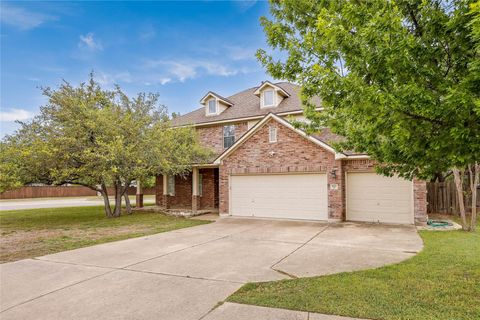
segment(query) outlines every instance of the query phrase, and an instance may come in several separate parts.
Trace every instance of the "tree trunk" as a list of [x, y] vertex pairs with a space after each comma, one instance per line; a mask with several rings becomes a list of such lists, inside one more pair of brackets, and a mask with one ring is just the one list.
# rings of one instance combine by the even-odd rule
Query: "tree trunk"
[[128, 215], [129, 213], [129, 216], [132, 212], [132, 210], [128, 194], [127, 190], [124, 194], [124, 196], [126, 207], [126, 211]]
[[476, 163], [469, 166], [470, 183], [471, 193], [472, 193], [471, 200], [471, 208], [472, 206], [471, 214], [470, 231], [475, 231], [476, 229], [477, 217], [476, 218], [477, 210], [477, 188], [479, 184], [480, 176], [480, 164]]
[[454, 167], [453, 171], [457, 194], [459, 205], [461, 219], [462, 227], [463, 230], [468, 231], [468, 227], [466, 218], [464, 201], [463, 186], [463, 171], [460, 170]]
[[101, 190], [100, 192], [103, 198], [104, 202], [104, 208], [106, 217], [110, 218], [112, 217], [112, 213], [109, 200], [107, 189], [104, 183], [101, 186]]
[[115, 195], [115, 204], [113, 216], [115, 217], [119, 217], [121, 215], [122, 199], [122, 186], [120, 181], [116, 181], [115, 183], [114, 181]]

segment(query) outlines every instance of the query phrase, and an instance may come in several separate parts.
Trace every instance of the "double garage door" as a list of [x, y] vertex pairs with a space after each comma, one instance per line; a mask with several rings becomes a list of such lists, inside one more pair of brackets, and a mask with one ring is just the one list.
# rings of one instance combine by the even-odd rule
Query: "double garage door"
[[[328, 187], [326, 174], [260, 174], [258, 175], [236, 175], [230, 176], [230, 214], [236, 216], [318, 220], [328, 220]], [[353, 221], [360, 221], [413, 224], [413, 207], [412, 182], [406, 180], [381, 176], [374, 173], [348, 173], [346, 181], [346, 219]]]
[[261, 175], [239, 175], [230, 177], [230, 211], [232, 215], [241, 216], [275, 218], [305, 219], [314, 220], [328, 220], [327, 207], [328, 209], [327, 188], [326, 174], [263, 174]]

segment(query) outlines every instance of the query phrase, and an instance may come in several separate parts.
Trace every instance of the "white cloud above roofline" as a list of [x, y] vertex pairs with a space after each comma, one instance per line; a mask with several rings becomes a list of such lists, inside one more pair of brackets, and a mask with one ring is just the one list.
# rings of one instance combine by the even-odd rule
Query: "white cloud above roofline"
[[78, 44], [79, 48], [86, 49], [92, 51], [101, 51], [103, 50], [103, 46], [101, 42], [97, 39], [94, 38], [94, 32], [90, 32], [84, 35], [80, 35], [79, 38], [80, 39]]
[[36, 28], [45, 23], [49, 21], [56, 20], [57, 18], [53, 16], [37, 12], [35, 12], [19, 6], [16, 6], [3, 2], [0, 7], [2, 11], [0, 18], [1, 23], [14, 27], [20, 30], [25, 31], [30, 30]]
[[34, 114], [30, 111], [23, 109], [15, 108], [5, 109], [1, 108], [3, 109], [0, 112], [0, 122], [7, 122], [24, 121], [33, 118]]

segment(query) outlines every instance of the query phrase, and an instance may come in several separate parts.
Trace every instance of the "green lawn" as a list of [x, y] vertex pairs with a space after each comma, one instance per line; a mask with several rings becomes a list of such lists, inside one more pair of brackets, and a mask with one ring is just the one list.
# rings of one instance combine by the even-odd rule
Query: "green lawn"
[[141, 236], [208, 223], [208, 221], [203, 221], [172, 217], [157, 213], [137, 212], [133, 214], [110, 219], [104, 216], [103, 207], [74, 207], [70, 208], [58, 208], [23, 210], [0, 211], [0, 262], [13, 261], [92, 245], [107, 242]]
[[446, 319], [450, 320], [471, 319], [480, 319], [480, 232], [470, 233], [459, 231], [420, 231], [425, 245], [424, 250], [416, 256], [402, 263], [371, 270], [316, 277], [270, 282], [246, 284], [230, 297], [228, 301], [240, 303], [307, 311], [372, 319]]

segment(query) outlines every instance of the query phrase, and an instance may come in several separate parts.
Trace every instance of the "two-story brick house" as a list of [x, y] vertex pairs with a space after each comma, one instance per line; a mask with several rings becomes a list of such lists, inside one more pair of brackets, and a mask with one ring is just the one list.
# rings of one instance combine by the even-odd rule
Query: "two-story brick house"
[[201, 100], [201, 108], [172, 120], [172, 126], [194, 126], [203, 145], [215, 150], [215, 158], [209, 163], [193, 165], [191, 174], [184, 176], [157, 176], [156, 204], [168, 208], [213, 209], [223, 214], [238, 216], [319, 220], [346, 220], [409, 224], [426, 222], [426, 186], [424, 181], [417, 180], [409, 181], [394, 177], [390, 178], [378, 175], [373, 171], [374, 164], [367, 155], [348, 152], [336, 152], [330, 143], [342, 138], [325, 129], [317, 135], [310, 136], [292, 126], [291, 119], [303, 119], [298, 86], [287, 82], [273, 83], [266, 81], [259, 86], [242, 91], [227, 98], [210, 91]]

